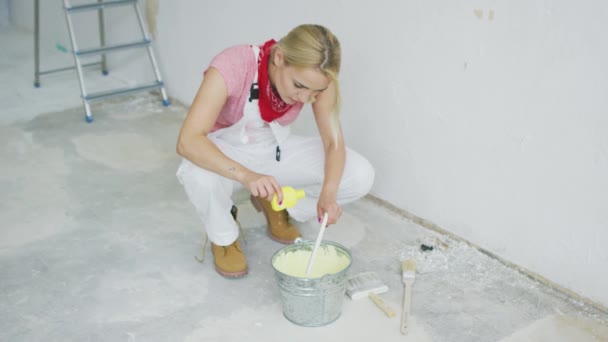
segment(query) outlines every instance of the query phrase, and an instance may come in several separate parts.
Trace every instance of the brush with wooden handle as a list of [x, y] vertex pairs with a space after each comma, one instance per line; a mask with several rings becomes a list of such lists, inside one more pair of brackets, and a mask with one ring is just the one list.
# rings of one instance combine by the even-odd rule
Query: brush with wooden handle
[[401, 260], [402, 274], [402, 280], [404, 284], [404, 293], [403, 308], [400, 331], [404, 335], [408, 334], [409, 326], [408, 321], [410, 314], [411, 294], [412, 288], [415, 278], [416, 268], [416, 264], [415, 260], [411, 259]]
[[370, 292], [368, 296], [377, 306], [379, 308], [389, 317], [395, 317], [396, 313], [376, 294], [372, 292]]
[[351, 277], [347, 280], [345, 293], [353, 300], [356, 300], [367, 296], [389, 317], [395, 317], [396, 313], [377, 295], [379, 294], [387, 292], [388, 288], [377, 275], [375, 272], [363, 272]]

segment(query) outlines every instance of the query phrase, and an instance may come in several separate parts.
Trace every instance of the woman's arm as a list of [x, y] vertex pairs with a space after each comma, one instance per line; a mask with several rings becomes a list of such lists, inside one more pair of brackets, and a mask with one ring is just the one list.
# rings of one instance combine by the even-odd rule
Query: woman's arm
[[209, 68], [189, 110], [183, 124], [178, 138], [176, 150], [179, 155], [189, 160], [200, 167], [241, 183], [255, 196], [265, 197], [270, 201], [274, 193], [278, 193], [279, 201], [283, 200], [279, 185], [273, 177], [256, 173], [224, 155], [207, 136], [211, 131], [228, 97], [227, 89], [224, 79], [218, 70], [212, 67]]
[[[346, 155], [345, 148], [339, 121], [333, 119], [333, 113], [336, 89], [333, 81], [323, 92], [316, 96], [316, 99], [312, 106], [317, 126], [323, 143], [325, 155], [324, 176], [324, 180], [319, 200], [317, 205], [317, 209], [320, 220], [324, 213], [328, 213], [328, 224], [336, 223], [343, 212], [336, 200], [337, 194], [344, 168]], [[331, 125], [336, 125], [333, 129]]]

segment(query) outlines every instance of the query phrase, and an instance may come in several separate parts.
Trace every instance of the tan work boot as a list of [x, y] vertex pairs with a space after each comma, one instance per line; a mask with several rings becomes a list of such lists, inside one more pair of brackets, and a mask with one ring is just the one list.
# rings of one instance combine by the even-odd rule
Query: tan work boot
[[245, 256], [237, 239], [237, 241], [227, 246], [219, 246], [213, 243], [212, 244], [212, 251], [214, 258], [215, 269], [222, 276], [230, 278], [237, 278], [245, 276], [248, 272], [248, 268]]
[[286, 210], [276, 211], [273, 210], [269, 201], [257, 197], [251, 196], [251, 201], [258, 212], [262, 211], [266, 217], [268, 228], [268, 232], [271, 238], [276, 241], [285, 244], [291, 244], [296, 238], [301, 237], [301, 235], [297, 228], [288, 220], [288, 214]]

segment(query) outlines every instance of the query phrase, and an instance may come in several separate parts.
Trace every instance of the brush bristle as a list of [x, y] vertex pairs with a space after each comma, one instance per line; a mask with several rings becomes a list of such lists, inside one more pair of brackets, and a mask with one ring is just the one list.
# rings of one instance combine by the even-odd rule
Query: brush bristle
[[401, 261], [402, 269], [402, 275], [403, 281], [409, 280], [413, 280], [415, 278], [416, 268], [416, 263], [414, 259], [407, 259]]
[[416, 263], [414, 259], [407, 259], [402, 261], [402, 269], [404, 272], [411, 271], [415, 271], [416, 269]]
[[346, 288], [346, 294], [353, 300], [359, 299], [367, 296], [371, 293], [380, 294], [388, 291], [388, 287], [377, 277], [376, 273], [372, 272], [365, 272], [356, 275], [352, 277], [347, 281]]

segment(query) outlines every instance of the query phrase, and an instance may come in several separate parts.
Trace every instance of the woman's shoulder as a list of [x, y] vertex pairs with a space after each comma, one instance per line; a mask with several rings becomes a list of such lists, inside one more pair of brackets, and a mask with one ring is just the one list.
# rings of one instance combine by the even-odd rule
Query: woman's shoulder
[[255, 56], [254, 56], [252, 51], [251, 45], [234, 45], [223, 50], [214, 57], [211, 64], [218, 63], [228, 63], [249, 64], [249, 63], [253, 64]]
[[226, 83], [229, 94], [233, 94], [235, 92], [240, 92], [242, 87], [248, 82], [250, 83], [253, 78], [255, 67], [255, 57], [252, 51], [251, 45], [237, 45], [225, 49], [213, 58], [208, 67], [212, 67], [218, 70]]

